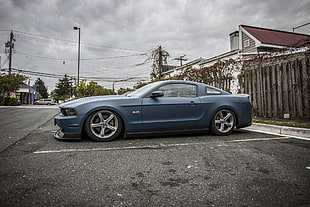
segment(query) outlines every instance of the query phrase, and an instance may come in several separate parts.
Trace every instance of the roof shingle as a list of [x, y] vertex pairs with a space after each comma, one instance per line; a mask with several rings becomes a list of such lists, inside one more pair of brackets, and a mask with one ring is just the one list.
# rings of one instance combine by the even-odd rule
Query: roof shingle
[[270, 29], [255, 27], [245, 25], [241, 25], [242, 27], [259, 41], [264, 44], [279, 45], [281, 46], [298, 47], [310, 46], [310, 35], [295, 33]]

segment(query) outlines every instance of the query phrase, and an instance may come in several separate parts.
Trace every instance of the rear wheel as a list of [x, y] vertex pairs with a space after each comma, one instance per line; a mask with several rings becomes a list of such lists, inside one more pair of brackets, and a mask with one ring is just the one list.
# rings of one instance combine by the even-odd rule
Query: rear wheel
[[108, 110], [101, 110], [94, 113], [87, 118], [85, 124], [85, 131], [88, 136], [92, 139], [96, 141], [108, 141], [116, 139], [119, 135], [122, 129], [122, 121], [119, 115], [112, 111]]
[[234, 114], [231, 110], [227, 109], [221, 109], [216, 113], [211, 122], [211, 127], [210, 129], [213, 134], [218, 135], [228, 135], [232, 133], [236, 124], [236, 119]]

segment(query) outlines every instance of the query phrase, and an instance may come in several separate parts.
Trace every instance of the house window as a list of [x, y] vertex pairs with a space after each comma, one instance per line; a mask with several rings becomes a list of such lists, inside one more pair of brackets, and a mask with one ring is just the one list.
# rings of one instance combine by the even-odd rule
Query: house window
[[245, 48], [250, 47], [250, 39], [248, 39], [244, 41], [244, 46]]

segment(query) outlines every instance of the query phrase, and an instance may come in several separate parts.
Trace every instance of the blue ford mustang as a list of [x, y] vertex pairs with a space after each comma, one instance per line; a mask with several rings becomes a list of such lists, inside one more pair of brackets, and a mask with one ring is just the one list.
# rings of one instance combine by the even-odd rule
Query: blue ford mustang
[[55, 123], [60, 129], [53, 135], [58, 139], [80, 139], [84, 133], [90, 138], [96, 141], [109, 141], [114, 139], [121, 135], [126, 136], [132, 134], [138, 134], [160, 132], [159, 133], [197, 130], [202, 131], [209, 130], [216, 135], [230, 135], [234, 129], [244, 127], [251, 125], [252, 119], [252, 107], [248, 97], [240, 95], [233, 95], [217, 88], [204, 84], [195, 82], [170, 80], [168, 81], [154, 82], [126, 95], [99, 96], [83, 98], [65, 103], [59, 106], [62, 114], [55, 117]]

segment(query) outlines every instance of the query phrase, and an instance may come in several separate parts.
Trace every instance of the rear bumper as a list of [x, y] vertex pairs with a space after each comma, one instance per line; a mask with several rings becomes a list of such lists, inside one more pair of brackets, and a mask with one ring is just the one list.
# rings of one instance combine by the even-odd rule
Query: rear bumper
[[238, 125], [236, 128], [242, 128], [247, 127], [252, 125], [252, 118], [250, 121], [246, 122], [243, 123]]

